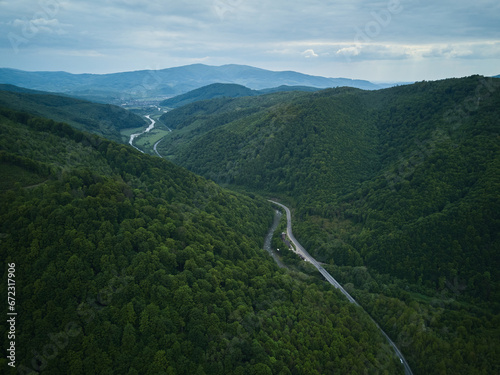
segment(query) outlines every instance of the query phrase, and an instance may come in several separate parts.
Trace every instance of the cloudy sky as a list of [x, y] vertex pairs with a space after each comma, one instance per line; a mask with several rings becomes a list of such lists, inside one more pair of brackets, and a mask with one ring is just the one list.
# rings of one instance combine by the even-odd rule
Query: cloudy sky
[[367, 79], [373, 81], [414, 81], [466, 76], [471, 74], [500, 75], [500, 2], [496, 0], [397, 0], [377, 1], [355, 0], [130, 0], [0, 0], [0, 66], [28, 70], [60, 70], [76, 73], [104, 73], [148, 69], [159, 69], [196, 63], [212, 65], [244, 64], [272, 70], [292, 70], [315, 75]]

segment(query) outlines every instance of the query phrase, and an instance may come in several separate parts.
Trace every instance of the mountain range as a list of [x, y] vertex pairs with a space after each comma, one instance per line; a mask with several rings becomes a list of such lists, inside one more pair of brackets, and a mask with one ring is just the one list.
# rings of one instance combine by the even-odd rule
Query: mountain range
[[291, 71], [276, 72], [244, 65], [234, 65], [212, 66], [200, 64], [165, 69], [149, 70], [107, 74], [72, 74], [65, 72], [30, 72], [7, 68], [0, 68], [0, 83], [16, 85], [30, 89], [62, 93], [90, 100], [119, 104], [132, 100], [142, 99], [143, 100], [173, 97], [204, 86], [215, 83], [232, 83], [242, 85], [255, 90], [267, 89], [284, 85], [291, 86], [306, 86], [321, 88], [348, 86], [371, 90], [383, 87], [372, 83], [368, 81], [343, 78], [330, 78], [308, 75]]

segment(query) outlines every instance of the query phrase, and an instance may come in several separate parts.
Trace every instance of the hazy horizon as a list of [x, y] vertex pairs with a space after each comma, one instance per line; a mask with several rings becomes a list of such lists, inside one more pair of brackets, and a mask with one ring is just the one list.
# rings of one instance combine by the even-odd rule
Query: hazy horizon
[[[202, 65], [212, 67], [221, 67], [229, 65], [233, 65], [248, 66], [253, 68], [267, 70], [275, 72], [286, 72], [288, 71], [308, 75], [334, 79], [341, 78], [356, 80], [364, 80], [376, 84], [389, 84], [406, 83], [419, 82], [414, 80], [401, 81], [393, 80], [376, 80], [362, 79], [354, 77], [342, 77], [324, 76], [305, 73], [300, 71], [267, 69], [256, 66], [254, 66], [243, 64], [227, 64], [215, 65], [199, 63], [177, 66], [154, 69], [141, 69], [125, 71], [114, 71], [99, 73], [91, 73], [87, 72], [75, 73], [69, 71], [59, 70], [27, 70], [10, 67], [4, 67], [0, 66], [0, 68], [12, 69], [17, 70], [35, 73], [38, 72], [60, 72], [78, 75], [90, 74], [95, 75], [100, 75], [115, 74], [155, 70], [164, 70], [193, 65]], [[483, 75], [481, 74], [474, 73], [466, 76], [452, 76], [441, 78], [437, 78], [429, 81], [434, 81], [451, 78], [462, 78], [473, 75]], [[493, 75], [484, 75], [486, 77], [491, 77], [499, 75], [497, 73]]]

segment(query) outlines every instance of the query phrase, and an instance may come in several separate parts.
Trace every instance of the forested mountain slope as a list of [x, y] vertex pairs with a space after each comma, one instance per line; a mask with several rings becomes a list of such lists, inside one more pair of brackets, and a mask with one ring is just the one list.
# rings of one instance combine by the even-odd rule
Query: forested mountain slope
[[188, 92], [160, 102], [160, 105], [165, 107], [176, 108], [199, 101], [220, 98], [235, 98], [249, 96], [255, 96], [278, 92], [301, 91], [312, 92], [321, 90], [317, 88], [305, 86], [289, 86], [283, 85], [278, 87], [259, 90], [253, 90], [241, 85], [233, 84], [215, 83]]
[[175, 133], [161, 144], [162, 155], [171, 156], [174, 161], [218, 182], [229, 183], [281, 193], [291, 192], [295, 196], [305, 196], [310, 192], [318, 193], [318, 188], [327, 189], [329, 195], [348, 188], [360, 180], [368, 177], [378, 162], [376, 153], [377, 133], [375, 126], [369, 122], [368, 112], [358, 105], [359, 99], [353, 95], [336, 95], [356, 89], [334, 89], [331, 94], [337, 99], [321, 98], [320, 94], [288, 93], [271, 94], [254, 98], [229, 99], [195, 103], [172, 111], [162, 116], [162, 121], [172, 127], [183, 128], [183, 132]]
[[41, 116], [58, 121], [66, 122], [78, 129], [100, 135], [117, 142], [126, 142], [127, 140], [120, 135], [120, 129], [133, 128], [137, 128], [146, 125], [145, 121], [138, 115], [116, 106], [107, 104], [100, 104], [39, 91], [29, 90], [9, 85], [0, 85], [0, 106], [27, 112], [37, 116]]
[[[353, 293], [391, 335], [398, 336], [397, 344], [408, 349], [410, 361], [421, 361], [414, 367], [415, 373], [465, 373], [498, 372], [500, 364], [496, 358], [500, 350], [498, 338], [500, 289], [499, 279], [500, 223], [500, 80], [475, 76], [465, 78], [421, 83], [371, 92], [347, 88], [331, 89], [280, 100], [273, 96], [194, 103], [164, 115], [164, 121], [173, 120], [183, 128], [164, 143], [162, 152], [177, 163], [216, 181], [285, 198], [296, 207], [296, 236], [317, 259], [331, 265], [330, 271], [344, 283], [350, 283]], [[269, 100], [267, 107], [256, 103], [262, 98]], [[239, 116], [245, 109], [247, 116]]]
[[[171, 157], [175, 162], [216, 181], [289, 196], [299, 206], [302, 213], [328, 217], [341, 214], [354, 224], [362, 223], [364, 237], [376, 230], [402, 235], [405, 229], [417, 236], [425, 222], [439, 218], [455, 228], [447, 228], [455, 234], [462, 225], [464, 230], [453, 239], [466, 248], [466, 227], [477, 226], [468, 236], [477, 236], [482, 239], [483, 259], [491, 259], [497, 240], [494, 229], [498, 224], [493, 208], [497, 204], [495, 187], [497, 171], [500, 94], [496, 86], [485, 86], [479, 77], [421, 83], [372, 92], [344, 88], [334, 89], [292, 97], [269, 95], [262, 97], [199, 102], [165, 114], [161, 120], [184, 130], [163, 143], [162, 153]], [[466, 256], [460, 259], [450, 255], [452, 251], [442, 243], [438, 246], [441, 259], [432, 266], [421, 262], [422, 251], [428, 251], [421, 242], [411, 264], [412, 254], [396, 249], [394, 254], [404, 253], [403, 260], [366, 254], [365, 259], [385, 270], [380, 262], [392, 264], [387, 271], [396, 272], [395, 267], [401, 267], [400, 277], [437, 281], [438, 277], [432, 269], [440, 269], [449, 278], [457, 268], [494, 272], [497, 264], [486, 261], [471, 268], [466, 265]], [[422, 275], [416, 271], [417, 263], [427, 271]], [[456, 258], [457, 267], [453, 268], [447, 258]], [[330, 257], [319, 248], [317, 254]], [[485, 219], [473, 217], [475, 211]], [[403, 243], [400, 237], [395, 242]]]
[[215, 83], [188, 92], [160, 102], [160, 105], [173, 108], [177, 108], [187, 104], [202, 100], [206, 100], [223, 97], [228, 97], [232, 98], [258, 95], [258, 91], [250, 89], [242, 85], [232, 84]]
[[[0, 359], [3, 373], [28, 373], [32, 370], [55, 374], [263, 374], [402, 373], [401, 367], [377, 329], [362, 312], [325, 283], [279, 269], [262, 248], [263, 239], [272, 219], [273, 211], [267, 201], [230, 192], [167, 161], [141, 154], [134, 149], [74, 129], [67, 125], [2, 108], [0, 112], [0, 174], [0, 252], [3, 280], [7, 280], [8, 266], [15, 268], [16, 302], [16, 369], [8, 368], [6, 357]], [[2, 347], [8, 348], [7, 327], [4, 323], [0, 328]], [[7, 282], [0, 285], [1, 294], [7, 296]], [[5, 318], [8, 306], [4, 302], [1, 312]]]
[[439, 285], [439, 278], [451, 279], [459, 275], [469, 281], [469, 293], [490, 299], [490, 287], [480, 287], [478, 277], [486, 272], [498, 275], [499, 223], [499, 187], [500, 145], [499, 140], [500, 122], [499, 118], [500, 98], [499, 81], [485, 81], [477, 76], [466, 79], [427, 82], [382, 91], [374, 95], [364, 93], [365, 106], [376, 125], [378, 133], [377, 152], [379, 167], [373, 177], [362, 182], [359, 186], [330, 205], [313, 198], [308, 205], [308, 213], [326, 217], [341, 217], [358, 226], [359, 232], [348, 240], [361, 255], [367, 265], [411, 281]]

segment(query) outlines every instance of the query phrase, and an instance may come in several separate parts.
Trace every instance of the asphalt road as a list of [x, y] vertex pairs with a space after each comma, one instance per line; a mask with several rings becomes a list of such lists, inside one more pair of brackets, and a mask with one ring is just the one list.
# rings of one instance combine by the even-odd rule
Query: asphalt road
[[271, 243], [273, 235], [279, 224], [282, 215], [281, 211], [277, 210], [276, 211], [276, 212], [274, 220], [272, 225], [265, 239], [263, 247], [272, 257], [276, 262], [280, 268], [287, 268], [284, 264], [272, 249], [271, 247]]
[[307, 261], [314, 265], [318, 270], [325, 278], [328, 282], [341, 291], [347, 298], [351, 303], [358, 304], [354, 299], [316, 260], [303, 248], [293, 235], [291, 224], [291, 213], [289, 209], [285, 206], [279, 203], [274, 201], [269, 201], [281, 207], [285, 210], [287, 218], [287, 235], [296, 249], [304, 258]]
[[155, 153], [160, 157], [162, 157], [157, 150], [157, 146], [163, 139], [163, 138], [161, 139], [155, 143], [153, 148]]
[[[280, 203], [270, 200], [268, 201], [279, 206], [285, 210], [287, 218], [287, 235], [296, 249], [304, 258], [307, 261], [314, 265], [327, 281], [336, 288], [340, 290], [347, 298], [350, 302], [358, 306], [359, 305], [354, 299], [312, 256], [303, 248], [293, 235], [291, 221], [291, 213], [288, 207]], [[413, 375], [412, 371], [404, 357], [393, 341], [389, 337], [371, 316], [368, 314], [370, 318], [376, 325], [393, 348], [404, 367], [405, 375]]]

